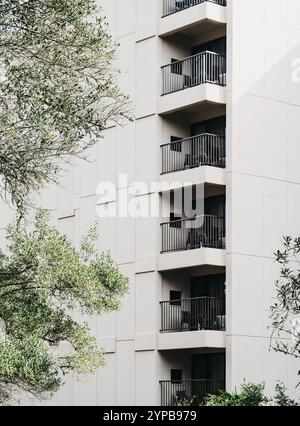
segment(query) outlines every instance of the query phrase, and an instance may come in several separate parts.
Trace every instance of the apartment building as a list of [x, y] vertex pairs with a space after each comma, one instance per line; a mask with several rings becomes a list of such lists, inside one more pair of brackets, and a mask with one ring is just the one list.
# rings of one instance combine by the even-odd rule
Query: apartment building
[[[154, 203], [160, 206], [160, 216], [102, 218], [99, 222], [99, 249], [110, 250], [121, 270], [130, 279], [130, 293], [124, 298], [120, 312], [92, 320], [91, 325], [105, 351], [107, 365], [95, 375], [78, 382], [70, 378], [63, 389], [49, 404], [106, 405], [175, 405], [177, 400], [195, 396], [198, 400], [221, 389], [233, 390], [246, 379], [255, 382], [266, 382], [268, 392], [272, 392], [278, 379], [283, 381], [294, 395], [299, 367], [294, 360], [269, 350], [270, 336], [268, 313], [278, 272], [272, 256], [285, 234], [300, 235], [300, 197], [300, 85], [297, 67], [300, 62], [300, 2], [295, 0], [101, 0], [101, 4], [119, 48], [120, 85], [134, 102], [135, 120], [125, 127], [110, 127], [104, 133], [104, 141], [92, 151], [90, 162], [77, 162], [63, 177], [61, 187], [49, 189], [43, 197], [44, 205], [55, 211], [55, 223], [77, 243], [101, 212], [115, 207], [124, 191], [132, 190], [138, 182], [144, 182], [149, 189], [136, 195], [136, 201]], [[201, 215], [189, 217], [183, 214], [176, 195], [189, 184], [193, 188], [191, 204], [197, 203], [197, 188], [201, 188], [203, 210]], [[116, 195], [102, 200], [96, 190], [99, 181], [116, 184]], [[151, 188], [151, 182], [169, 183], [156, 191]], [[171, 200], [168, 212], [163, 200], [166, 193]], [[126, 174], [126, 183], [119, 178]]]

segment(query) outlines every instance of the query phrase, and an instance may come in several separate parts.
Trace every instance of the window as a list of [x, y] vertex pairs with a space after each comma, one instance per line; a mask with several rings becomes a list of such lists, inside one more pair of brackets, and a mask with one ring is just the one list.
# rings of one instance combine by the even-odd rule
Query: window
[[177, 141], [181, 141], [182, 139], [183, 138], [173, 136], [172, 135], [170, 139], [171, 141], [170, 150], [173, 151], [178, 152], [182, 152], [182, 143], [180, 142], [175, 142]]
[[192, 55], [193, 55], [201, 53], [205, 51], [209, 51], [217, 53], [217, 54], [226, 55], [226, 37], [220, 37], [222, 38], [215, 39], [192, 48]]
[[171, 382], [174, 383], [182, 383], [183, 371], [179, 369], [171, 369]]
[[179, 75], [182, 75], [183, 72], [182, 67], [182, 62], [177, 60], [177, 59], [172, 58], [171, 61], [171, 73]]
[[170, 293], [170, 305], [173, 306], [181, 306], [181, 304], [182, 292], [178, 291], [175, 291], [171, 290]]
[[226, 135], [226, 116], [221, 116], [215, 118], [203, 121], [192, 125], [191, 128], [191, 135], [193, 136], [197, 136], [206, 133], [214, 134], [223, 137], [227, 136]]

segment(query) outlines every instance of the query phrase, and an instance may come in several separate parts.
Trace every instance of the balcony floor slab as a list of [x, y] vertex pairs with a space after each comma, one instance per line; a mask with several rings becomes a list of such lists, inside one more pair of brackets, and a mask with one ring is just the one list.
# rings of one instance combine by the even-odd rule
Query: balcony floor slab
[[204, 265], [210, 265], [220, 267], [226, 267], [226, 257], [225, 255], [226, 251], [221, 249], [201, 248], [199, 249], [181, 251], [175, 252], [163, 253], [158, 256], [158, 271], [161, 272], [165, 271], [192, 267]]
[[200, 184], [207, 183], [214, 185], [225, 186], [226, 183], [225, 178], [225, 169], [214, 167], [206, 166], [202, 166], [190, 169], [186, 169], [181, 171], [169, 173], [165, 173], [160, 176], [160, 192], [166, 192], [164, 191], [174, 190], [178, 188], [183, 188], [191, 185], [196, 185]]
[[189, 113], [195, 113], [209, 110], [219, 104], [226, 104], [226, 87], [215, 84], [206, 83], [168, 94], [161, 96], [159, 102], [159, 114], [163, 116], [174, 113], [179, 111]]
[[190, 332], [168, 333], [160, 333], [158, 337], [158, 350], [164, 350], [193, 349], [200, 348], [222, 349], [226, 347], [226, 332], [222, 331], [192, 331]]

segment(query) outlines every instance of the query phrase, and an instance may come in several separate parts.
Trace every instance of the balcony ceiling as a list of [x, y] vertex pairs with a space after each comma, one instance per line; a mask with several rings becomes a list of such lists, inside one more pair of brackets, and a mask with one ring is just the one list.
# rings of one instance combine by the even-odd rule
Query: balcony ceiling
[[164, 37], [170, 37], [175, 34], [182, 36], [186, 38], [191, 38], [191, 39], [201, 35], [207, 33], [220, 29], [220, 28], [225, 25], [219, 22], [213, 21], [212, 21], [208, 19], [205, 19], [202, 21], [190, 24], [184, 27], [180, 27], [179, 29], [175, 29], [172, 31], [164, 35]]

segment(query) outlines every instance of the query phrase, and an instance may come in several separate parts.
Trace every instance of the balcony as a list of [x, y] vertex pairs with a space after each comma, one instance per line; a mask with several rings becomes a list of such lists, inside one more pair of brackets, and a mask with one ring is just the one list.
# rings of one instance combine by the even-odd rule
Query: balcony
[[164, 0], [163, 3], [163, 17], [165, 17], [189, 8], [196, 5], [207, 2], [207, 1], [222, 6], [226, 6], [227, 4], [227, 0]]
[[221, 217], [206, 215], [201, 216], [197, 216], [193, 218], [177, 220], [161, 224], [162, 232], [162, 253], [172, 252], [202, 248], [225, 249], [225, 219]]
[[203, 166], [209, 166], [221, 168], [225, 168], [226, 164], [226, 153], [225, 138], [221, 136], [212, 134], [205, 133], [197, 136], [172, 142], [161, 146], [162, 152], [162, 174], [170, 173]]
[[[182, 40], [185, 40], [190, 42], [203, 34], [208, 34], [216, 31], [220, 33], [226, 34], [226, 26], [228, 19], [227, 8], [222, 6], [227, 4], [225, 1], [201, 1], [197, 0], [191, 1], [180, 1], [171, 0], [165, 1], [164, 10], [164, 16], [159, 21], [159, 28], [158, 32], [160, 37], [170, 40], [174, 36], [180, 36]], [[181, 12], [178, 17], [177, 12]]]
[[201, 297], [199, 298], [184, 299], [160, 302], [161, 308], [161, 332], [186, 332], [199, 330], [204, 330], [225, 331], [225, 300], [212, 297]]
[[207, 83], [222, 86], [226, 86], [226, 57], [222, 55], [208, 51], [188, 57], [183, 60], [175, 61], [172, 63], [162, 67], [163, 79], [163, 87], [162, 96], [189, 88]]
[[161, 406], [176, 406], [181, 405], [185, 403], [190, 403], [195, 406], [200, 404], [207, 395], [212, 394], [217, 394], [221, 390], [225, 389], [225, 381], [221, 379], [217, 380], [201, 379], [203, 380], [190, 380], [168, 381], [160, 381], [161, 391]]

